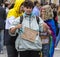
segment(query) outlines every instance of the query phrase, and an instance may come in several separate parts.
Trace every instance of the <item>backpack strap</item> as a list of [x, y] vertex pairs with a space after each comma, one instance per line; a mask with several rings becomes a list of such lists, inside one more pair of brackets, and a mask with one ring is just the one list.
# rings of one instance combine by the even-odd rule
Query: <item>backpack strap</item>
[[38, 19], [40, 18], [36, 16], [36, 20], [39, 26], [39, 22], [40, 20]]
[[[23, 16], [20, 16], [20, 24], [22, 24], [23, 20]], [[22, 32], [22, 30], [20, 29], [17, 31]]]
[[23, 18], [23, 16], [20, 16], [20, 24], [22, 24]]
[[[23, 16], [20, 16], [20, 24], [22, 24], [23, 18]], [[39, 26], [39, 17], [36, 16], [36, 19]]]

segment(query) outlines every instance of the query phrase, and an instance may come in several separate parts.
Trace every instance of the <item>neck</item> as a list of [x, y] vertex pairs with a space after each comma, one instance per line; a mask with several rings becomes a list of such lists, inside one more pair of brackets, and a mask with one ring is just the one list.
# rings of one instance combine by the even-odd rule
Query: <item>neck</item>
[[25, 13], [25, 14], [30, 16], [31, 14], [32, 13], [29, 14]]

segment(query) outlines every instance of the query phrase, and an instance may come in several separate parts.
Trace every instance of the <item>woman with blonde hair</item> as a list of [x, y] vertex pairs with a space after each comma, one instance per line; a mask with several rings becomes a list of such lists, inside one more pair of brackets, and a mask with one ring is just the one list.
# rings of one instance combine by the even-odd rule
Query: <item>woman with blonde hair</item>
[[[44, 20], [45, 23], [47, 23], [47, 24], [50, 27], [50, 30], [51, 30], [51, 36], [49, 37], [50, 38], [50, 43], [48, 45], [47, 44], [44, 45], [44, 44], [42, 46], [43, 46], [42, 49], [43, 49], [42, 53], [43, 52], [43, 56], [46, 56], [46, 57], [53, 57], [53, 53], [54, 53], [55, 40], [56, 41], [56, 27], [55, 27], [55, 23], [53, 19], [53, 13], [51, 7], [49, 5], [46, 5], [41, 8], [41, 17]], [[46, 50], [49, 50], [46, 52]], [[45, 49], [45, 52], [44, 52]], [[44, 48], [44, 47], [46, 47]], [[46, 48], [46, 49], [45, 48]]]

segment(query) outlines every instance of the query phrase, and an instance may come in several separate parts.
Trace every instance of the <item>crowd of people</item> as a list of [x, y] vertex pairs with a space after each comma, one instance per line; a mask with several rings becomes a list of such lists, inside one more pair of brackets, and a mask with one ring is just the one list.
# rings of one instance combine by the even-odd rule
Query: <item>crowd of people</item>
[[[8, 57], [18, 57], [18, 55], [21, 57], [28, 57], [26, 56], [33, 57], [54, 57], [54, 51], [58, 44], [60, 39], [60, 5], [56, 6], [58, 5], [52, 3], [48, 4], [49, 3], [42, 4], [37, 1], [31, 2], [33, 1], [27, 0], [17, 0], [13, 3], [10, 3], [6, 1], [7, 2], [2, 3], [2, 1], [0, 0], [0, 53], [3, 53], [3, 49], [5, 49], [2, 47], [6, 46], [7, 52]], [[28, 32], [28, 30], [33, 30], [32, 32], [32, 33]], [[34, 34], [33, 31], [35, 32]], [[31, 39], [29, 38], [32, 37]], [[28, 35], [30, 36], [27, 36]]]

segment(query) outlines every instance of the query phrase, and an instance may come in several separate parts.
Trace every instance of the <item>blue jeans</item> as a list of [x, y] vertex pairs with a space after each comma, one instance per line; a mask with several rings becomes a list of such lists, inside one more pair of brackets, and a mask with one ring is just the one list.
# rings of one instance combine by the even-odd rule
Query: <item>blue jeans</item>
[[4, 41], [4, 30], [0, 30], [0, 53], [1, 51], [2, 49], [3, 51]]
[[49, 57], [50, 45], [48, 44], [43, 44], [42, 47], [42, 55], [43, 53], [42, 57]]

